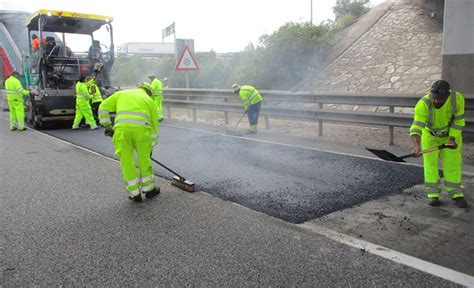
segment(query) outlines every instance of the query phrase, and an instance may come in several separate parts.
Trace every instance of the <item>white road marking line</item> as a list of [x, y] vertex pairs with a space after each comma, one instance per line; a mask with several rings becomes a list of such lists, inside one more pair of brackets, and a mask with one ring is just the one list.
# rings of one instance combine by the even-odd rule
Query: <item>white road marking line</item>
[[[317, 148], [305, 146], [296, 145], [283, 143], [267, 140], [256, 139], [254, 138], [250, 138], [242, 136], [229, 135], [224, 133], [218, 132], [208, 131], [197, 129], [177, 126], [171, 125], [167, 125], [163, 125], [164, 126], [174, 128], [187, 130], [212, 134], [217, 134], [222, 135], [228, 137], [248, 140], [258, 142], [283, 146], [287, 147], [298, 148], [308, 150], [318, 151], [323, 152], [342, 155], [368, 159], [386, 162], [388, 161], [377, 158], [374, 158], [367, 156], [352, 154], [341, 152], [333, 151]], [[391, 162], [396, 164], [416, 166], [418, 167], [422, 167], [424, 166], [415, 163]]]
[[[183, 127], [165, 124], [161, 124], [161, 126], [171, 127], [172, 128], [181, 129], [210, 134], [217, 134], [228, 137], [248, 140], [258, 142], [283, 146], [287, 147], [298, 148], [302, 149], [322, 152], [335, 154], [354, 157], [362, 158], [367, 159], [378, 161], [386, 162], [388, 161], [384, 160], [367, 156], [353, 154], [341, 152], [327, 150], [318, 148], [297, 145], [282, 143], [266, 140], [251, 138], [240, 136], [230, 135], [223, 133], [219, 132], [209, 131], [192, 128]], [[413, 163], [405, 162], [407, 163], [399, 162], [390, 162], [396, 164], [414, 166], [423, 168], [423, 165]], [[474, 177], [474, 172], [464, 172], [463, 170], [462, 175]]]
[[306, 223], [296, 225], [303, 228], [304, 228], [319, 235], [324, 236], [335, 241], [358, 249], [362, 249], [366, 252], [373, 254], [392, 261], [421, 271], [456, 283], [468, 287], [474, 287], [474, 277], [433, 263], [404, 254], [400, 252], [359, 239], [329, 229], [315, 224], [306, 222]]

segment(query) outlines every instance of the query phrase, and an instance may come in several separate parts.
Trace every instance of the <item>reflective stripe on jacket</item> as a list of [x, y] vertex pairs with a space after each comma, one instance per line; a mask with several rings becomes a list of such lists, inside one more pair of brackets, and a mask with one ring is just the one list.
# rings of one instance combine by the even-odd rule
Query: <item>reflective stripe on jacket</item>
[[92, 94], [91, 99], [92, 103], [96, 103], [104, 101], [99, 88], [96, 83], [94, 79], [91, 79], [91, 80], [87, 82], [88, 91], [91, 96]]
[[151, 136], [156, 140], [158, 137], [158, 130], [159, 124], [157, 116], [158, 114], [156, 104], [142, 88], [135, 89], [125, 90], [116, 92], [112, 95], [104, 100], [99, 107], [99, 111], [98, 111], [100, 123], [106, 127], [111, 125], [110, 113], [115, 112], [114, 128], [123, 127], [145, 127], [150, 129]]
[[242, 85], [240, 89], [239, 95], [241, 99], [243, 102], [245, 111], [247, 111], [250, 105], [256, 104], [262, 101], [263, 99], [257, 89], [252, 86], [248, 85]]
[[410, 128], [410, 135], [421, 135], [423, 130], [428, 132], [435, 137], [452, 137], [457, 138], [461, 135], [463, 127], [465, 126], [464, 107], [465, 101], [462, 94], [451, 89], [451, 92], [443, 106], [439, 108], [434, 108], [433, 101], [431, 94], [424, 95], [418, 102], [415, 107], [414, 116], [414, 120]]
[[76, 103], [79, 104], [89, 103], [90, 95], [86, 84], [81, 82], [77, 82], [75, 87], [76, 93]]
[[163, 90], [161, 81], [156, 78], [150, 83], [150, 85], [152, 89], [152, 97], [161, 96], [162, 96]]
[[7, 100], [11, 100], [9, 101], [16, 100], [23, 101], [23, 96], [29, 95], [29, 91], [24, 89], [19, 79], [14, 76], [10, 76], [5, 82], [5, 86], [7, 98]]

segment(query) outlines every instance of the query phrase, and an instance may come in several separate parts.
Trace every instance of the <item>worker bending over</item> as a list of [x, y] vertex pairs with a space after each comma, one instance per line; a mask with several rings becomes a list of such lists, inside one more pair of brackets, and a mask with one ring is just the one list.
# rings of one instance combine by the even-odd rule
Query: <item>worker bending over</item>
[[[155, 186], [155, 182], [153, 168], [151, 162], [151, 155], [153, 147], [157, 144], [159, 126], [157, 108], [155, 102], [151, 99], [152, 90], [148, 83], [143, 83], [136, 89], [125, 90], [116, 92], [102, 102], [99, 108], [99, 115], [100, 123], [106, 128], [105, 133], [109, 136], [113, 136], [113, 141], [115, 148], [115, 154], [120, 158], [120, 162], [124, 179], [126, 183], [126, 189], [129, 194], [129, 198], [136, 202], [142, 202], [141, 192], [144, 192], [146, 198], [151, 198], [160, 193], [160, 189]], [[134, 157], [134, 151], [137, 154], [139, 175], [138, 176]], [[113, 128], [110, 116], [115, 111], [115, 118]]]
[[86, 82], [86, 78], [84, 75], [80, 75], [78, 83], [77, 81], [75, 88], [76, 92], [76, 105], [75, 116], [72, 128], [74, 130], [79, 129], [79, 126], [82, 119], [85, 118], [87, 125], [88, 123], [93, 131], [98, 128], [93, 116], [90, 104], [91, 95], [90, 94]]
[[239, 96], [243, 102], [244, 106], [244, 109], [248, 116], [249, 123], [249, 127], [247, 133], [251, 134], [255, 134], [257, 131], [257, 127], [259, 115], [263, 99], [259, 92], [255, 87], [248, 85], [242, 85], [234, 84], [232, 87], [233, 92]]
[[[453, 200], [455, 205], [461, 208], [467, 208], [468, 204], [464, 197], [464, 187], [461, 183], [462, 155], [461, 151], [462, 147], [462, 130], [465, 125], [464, 112], [464, 106], [465, 102], [462, 94], [452, 89], [447, 81], [441, 80], [437, 80], [432, 86], [429, 94], [424, 95], [418, 102], [415, 107], [413, 123], [410, 128], [410, 132], [414, 146], [413, 152], [418, 158], [421, 150], [444, 144], [450, 145], [452, 149], [443, 149], [428, 153], [423, 154], [425, 188], [427, 196], [430, 200], [429, 205], [434, 206], [439, 206], [442, 202], [438, 199], [443, 188], [448, 192]], [[440, 181], [440, 177], [438, 171], [438, 157], [441, 156], [443, 163], [444, 187]]]

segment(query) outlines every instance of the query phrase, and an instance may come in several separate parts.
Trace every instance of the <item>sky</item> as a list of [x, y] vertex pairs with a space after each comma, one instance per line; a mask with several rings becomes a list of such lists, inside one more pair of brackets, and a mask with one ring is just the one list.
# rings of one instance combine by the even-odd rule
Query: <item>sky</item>
[[[257, 44], [260, 36], [272, 33], [287, 22], [309, 22], [311, 18], [311, 0], [241, 0], [237, 1], [223, 0], [202, 0], [198, 1], [186, 0], [153, 1], [137, 0], [129, 1], [81, 0], [0, 0], [0, 10], [17, 10], [31, 12], [41, 9], [51, 9], [104, 15], [113, 17], [114, 39], [116, 46], [127, 42], [162, 42], [162, 29], [175, 22], [176, 38], [194, 39], [195, 51], [202, 52], [213, 50], [219, 53], [242, 51], [250, 42]], [[337, 0], [312, 0], [313, 23], [317, 24], [328, 19], [334, 19], [332, 8]], [[386, 0], [371, 0], [371, 6], [376, 5]], [[173, 42], [174, 35], [166, 37], [164, 42]]]

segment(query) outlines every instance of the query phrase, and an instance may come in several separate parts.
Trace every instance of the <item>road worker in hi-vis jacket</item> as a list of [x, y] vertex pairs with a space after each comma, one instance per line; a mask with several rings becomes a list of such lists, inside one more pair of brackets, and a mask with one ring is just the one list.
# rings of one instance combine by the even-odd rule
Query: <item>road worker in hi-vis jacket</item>
[[[455, 205], [461, 208], [467, 208], [468, 204], [464, 197], [464, 187], [461, 183], [462, 155], [462, 130], [465, 125], [464, 110], [465, 101], [463, 95], [451, 88], [448, 82], [443, 80], [438, 80], [432, 86], [429, 93], [423, 96], [416, 105], [414, 111], [414, 120], [410, 128], [410, 134], [414, 145], [413, 152], [416, 156], [420, 156], [421, 150], [445, 144], [452, 149], [442, 149], [428, 153], [423, 153], [424, 173], [424, 183], [427, 196], [430, 200], [428, 205], [435, 206], [441, 205], [439, 198], [443, 189], [448, 193], [454, 201]], [[444, 185], [441, 183], [438, 168], [438, 159], [440, 155], [443, 162], [443, 166]]]
[[[148, 83], [141, 83], [137, 89], [131, 89], [116, 92], [104, 100], [99, 107], [99, 118], [100, 122], [105, 128], [105, 134], [108, 136], [113, 136], [113, 141], [115, 148], [115, 154], [119, 157], [123, 176], [130, 199], [136, 202], [142, 202], [142, 193], [144, 193], [146, 198], [152, 198], [160, 193], [160, 189], [155, 186], [155, 182], [153, 168], [151, 162], [151, 153], [158, 140], [159, 127], [157, 106], [152, 99], [152, 89]], [[110, 113], [115, 113], [113, 129], [110, 117]], [[135, 164], [134, 153], [137, 154], [138, 165]], [[137, 165], [139, 172], [137, 176]]]

